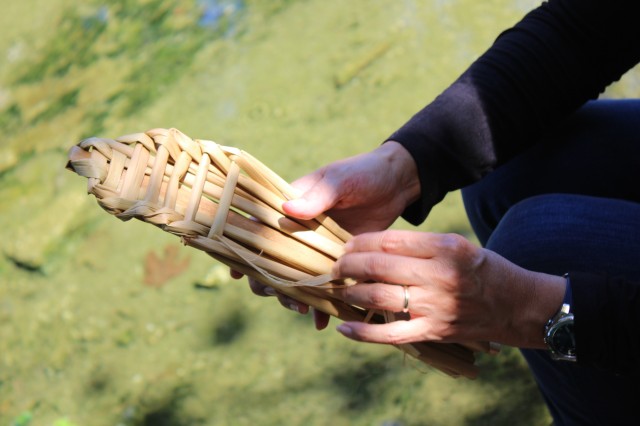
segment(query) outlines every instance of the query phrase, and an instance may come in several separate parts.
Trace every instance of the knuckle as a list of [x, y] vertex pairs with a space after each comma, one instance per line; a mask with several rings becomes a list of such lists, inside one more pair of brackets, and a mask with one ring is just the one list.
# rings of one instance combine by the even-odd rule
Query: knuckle
[[387, 305], [388, 301], [391, 300], [392, 295], [390, 289], [386, 288], [391, 286], [375, 286], [377, 287], [372, 287], [368, 295], [369, 297], [369, 303], [373, 306], [379, 307], [383, 307]]
[[400, 247], [401, 247], [404, 241], [397, 232], [393, 232], [388, 230], [380, 233], [380, 246], [383, 252], [395, 252]]
[[444, 250], [447, 250], [453, 258], [460, 262], [471, 264], [481, 261], [482, 257], [482, 251], [463, 236], [458, 234], [446, 234], [443, 238], [443, 242]]
[[452, 267], [448, 265], [442, 265], [439, 275], [442, 282], [446, 289], [450, 290], [454, 290], [463, 279], [463, 273], [458, 269]]
[[409, 342], [410, 339], [396, 332], [389, 332], [388, 334], [387, 332], [386, 340], [392, 345], [401, 345]]
[[460, 328], [460, 303], [454, 299], [450, 299], [443, 304], [441, 313], [431, 324], [431, 332], [436, 340], [446, 341], [450, 341], [458, 335]]
[[448, 322], [441, 322], [434, 325], [433, 330], [434, 340], [447, 341], [451, 340], [456, 336], [457, 328], [452, 324]]
[[466, 253], [468, 250], [469, 242], [462, 236], [458, 234], [450, 233], [442, 235], [441, 242], [442, 248], [452, 253]]
[[386, 270], [388, 265], [386, 259], [382, 256], [373, 255], [366, 257], [363, 263], [363, 269], [366, 276], [373, 278], [380, 277], [382, 273]]

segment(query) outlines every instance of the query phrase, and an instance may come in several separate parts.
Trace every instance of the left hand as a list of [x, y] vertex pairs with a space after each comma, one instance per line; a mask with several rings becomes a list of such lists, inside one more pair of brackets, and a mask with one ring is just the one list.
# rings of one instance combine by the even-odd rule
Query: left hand
[[559, 309], [564, 295], [565, 281], [562, 277], [533, 272], [519, 267], [493, 252], [476, 246], [461, 236], [405, 231], [383, 231], [356, 236], [346, 245], [346, 252], [335, 264], [333, 273], [336, 278], [354, 278], [364, 283], [339, 290], [343, 299], [348, 303], [366, 308], [398, 312], [403, 310], [404, 296], [403, 285], [408, 287], [410, 320], [379, 324], [356, 322], [343, 323], [337, 328], [341, 333], [354, 340], [379, 343], [396, 344], [424, 341], [458, 342], [491, 341], [519, 347], [544, 348], [543, 331], [545, 323]]

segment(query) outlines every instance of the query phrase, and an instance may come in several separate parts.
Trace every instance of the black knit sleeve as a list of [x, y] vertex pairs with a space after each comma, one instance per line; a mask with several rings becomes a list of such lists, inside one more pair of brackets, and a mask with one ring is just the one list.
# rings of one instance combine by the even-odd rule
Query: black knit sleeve
[[640, 374], [640, 334], [638, 326], [640, 322], [640, 312], [637, 308], [640, 304], [640, 283], [627, 281], [623, 279], [577, 272], [570, 272], [573, 297], [573, 309], [575, 317], [574, 330], [576, 338], [576, 352], [579, 365], [596, 366], [601, 369], [627, 375], [632, 374]]
[[423, 222], [432, 207], [450, 191], [471, 184], [528, 147], [538, 138], [587, 101], [596, 98], [607, 86], [640, 61], [640, 26], [637, 22], [640, 2], [636, 0], [551, 0], [528, 14], [512, 28], [502, 33], [488, 51], [472, 64], [467, 71], [439, 96], [388, 138], [403, 145], [412, 155], [418, 166], [422, 193], [421, 198], [404, 212], [403, 217], [415, 224]]

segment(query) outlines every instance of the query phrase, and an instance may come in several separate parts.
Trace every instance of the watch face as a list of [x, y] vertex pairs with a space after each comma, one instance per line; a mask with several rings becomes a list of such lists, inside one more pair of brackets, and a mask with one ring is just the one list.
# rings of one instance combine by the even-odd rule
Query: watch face
[[553, 331], [552, 336], [550, 336], [550, 345], [558, 354], [571, 356], [575, 354], [575, 338], [573, 330], [573, 319], [566, 319], [569, 321], [559, 321]]

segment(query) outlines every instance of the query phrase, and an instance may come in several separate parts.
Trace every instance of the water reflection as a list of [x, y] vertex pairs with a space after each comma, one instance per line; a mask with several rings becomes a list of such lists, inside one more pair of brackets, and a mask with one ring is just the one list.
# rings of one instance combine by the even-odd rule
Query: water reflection
[[202, 14], [198, 22], [200, 26], [216, 29], [223, 25], [227, 27], [223, 34], [227, 38], [234, 34], [236, 27], [236, 22], [241, 11], [245, 8], [243, 0], [198, 0], [198, 4], [202, 9]]

